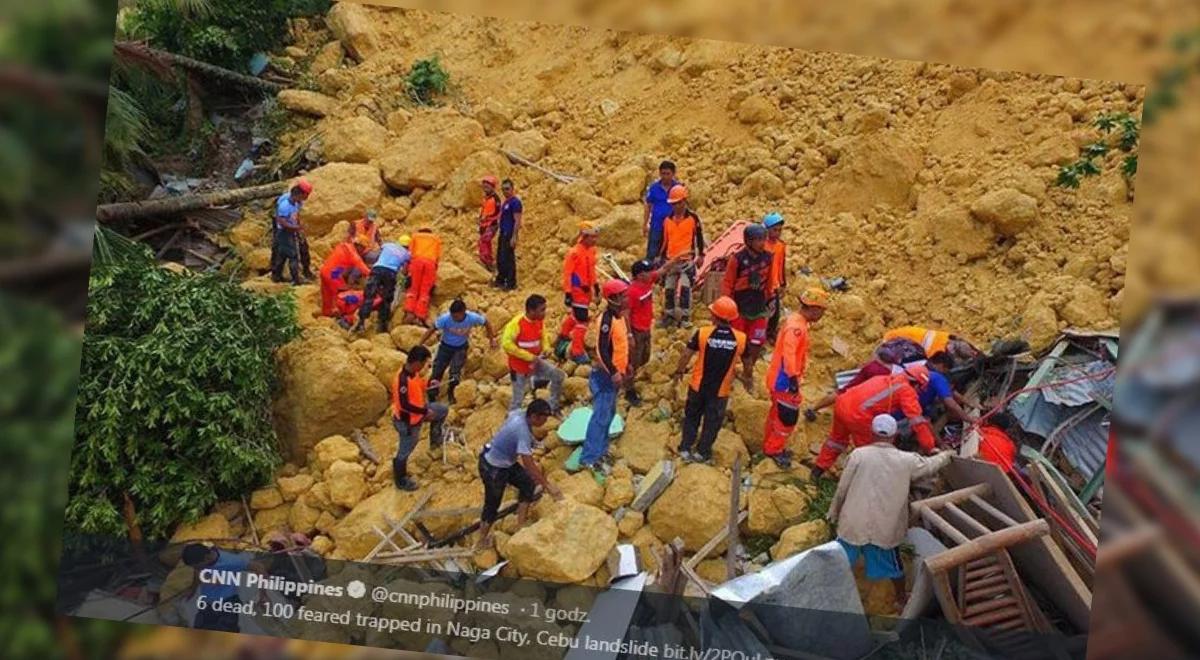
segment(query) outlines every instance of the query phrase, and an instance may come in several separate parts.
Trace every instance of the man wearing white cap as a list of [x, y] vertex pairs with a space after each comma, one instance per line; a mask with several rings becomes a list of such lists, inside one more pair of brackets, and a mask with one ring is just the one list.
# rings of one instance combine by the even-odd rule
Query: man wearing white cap
[[830, 521], [836, 524], [838, 540], [846, 551], [852, 567], [861, 555], [864, 559], [867, 580], [890, 579], [894, 583], [897, 609], [902, 611], [905, 601], [905, 587], [904, 572], [897, 549], [905, 539], [908, 522], [909, 490], [913, 481], [935, 474], [950, 462], [951, 452], [942, 452], [929, 458], [898, 449], [895, 445], [897, 422], [889, 413], [873, 417], [871, 428], [874, 442], [855, 449], [848, 459], [828, 514]]

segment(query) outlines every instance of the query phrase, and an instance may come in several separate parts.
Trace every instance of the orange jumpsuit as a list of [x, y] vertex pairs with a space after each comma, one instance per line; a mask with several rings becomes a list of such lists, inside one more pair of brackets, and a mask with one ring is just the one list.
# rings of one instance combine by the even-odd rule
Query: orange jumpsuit
[[365, 218], [362, 218], [352, 223], [350, 229], [350, 238], [358, 250], [360, 254], [365, 254], [373, 249], [380, 247], [379, 231], [377, 224]]
[[411, 313], [423, 321], [427, 318], [432, 291], [436, 284], [438, 263], [442, 252], [441, 238], [429, 232], [417, 232], [412, 235], [410, 247], [411, 259], [408, 272], [411, 279], [405, 298], [405, 311]]
[[766, 423], [763, 450], [767, 456], [776, 456], [785, 450], [788, 440], [798, 421], [802, 399], [800, 388], [807, 365], [809, 345], [809, 324], [807, 319], [799, 313], [793, 313], [787, 317], [776, 338], [775, 349], [766, 376], [766, 387], [771, 399], [771, 407]]
[[[353, 324], [357, 320], [357, 316], [364, 300], [364, 291], [360, 289], [346, 289], [341, 291], [336, 295], [335, 304], [335, 313], [332, 315], [342, 318], [347, 324]], [[377, 295], [372, 308], [378, 308], [382, 303], [382, 297]]]
[[570, 249], [565, 257], [562, 276], [562, 287], [565, 297], [569, 297], [571, 302], [570, 313], [564, 318], [559, 333], [559, 337], [570, 337], [571, 341], [569, 356], [574, 358], [585, 354], [585, 339], [588, 329], [589, 307], [596, 282], [596, 247], [585, 245], [581, 240]]
[[353, 243], [349, 241], [343, 241], [334, 246], [330, 254], [325, 260], [320, 269], [320, 284], [322, 307], [322, 316], [335, 316], [336, 297], [338, 292], [346, 287], [345, 278], [351, 268], [357, 270], [361, 276], [367, 276], [370, 270], [360, 256]]
[[817, 458], [816, 465], [820, 470], [829, 470], [851, 442], [855, 447], [871, 444], [874, 440], [871, 428], [874, 417], [881, 414], [889, 414], [898, 409], [907, 417], [923, 451], [930, 452], [935, 448], [935, 439], [928, 419], [923, 416], [917, 393], [905, 374], [889, 374], [874, 377], [838, 395], [834, 405], [834, 417], [832, 429]]

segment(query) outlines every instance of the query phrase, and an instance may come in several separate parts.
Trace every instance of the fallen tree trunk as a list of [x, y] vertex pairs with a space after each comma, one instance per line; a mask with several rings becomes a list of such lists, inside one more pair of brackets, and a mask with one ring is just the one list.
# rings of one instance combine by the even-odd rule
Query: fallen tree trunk
[[188, 57], [157, 49], [140, 42], [126, 41], [118, 41], [113, 45], [118, 56], [123, 54], [136, 59], [151, 59], [177, 66], [232, 84], [254, 88], [270, 93], [276, 93], [285, 87], [273, 82], [227, 69]]
[[175, 196], [160, 199], [99, 205], [96, 211], [96, 221], [103, 223], [162, 215], [170, 215], [217, 206], [237, 205], [253, 200], [276, 196], [287, 190], [290, 184], [287, 180], [251, 187], [206, 193]]

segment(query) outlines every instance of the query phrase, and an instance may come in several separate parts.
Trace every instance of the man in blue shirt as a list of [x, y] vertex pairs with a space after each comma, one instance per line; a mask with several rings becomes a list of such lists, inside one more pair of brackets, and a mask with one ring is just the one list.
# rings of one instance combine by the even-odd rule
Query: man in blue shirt
[[182, 556], [184, 564], [196, 570], [188, 596], [194, 595], [197, 590], [206, 600], [206, 607], [197, 612], [193, 622], [193, 628], [231, 632], [240, 632], [239, 614], [232, 611], [217, 611], [216, 605], [223, 603], [235, 606], [241, 603], [237, 585], [200, 582], [200, 573], [202, 569], [244, 574], [251, 569], [250, 561], [242, 554], [207, 547], [196, 542], [183, 547]]
[[[448, 366], [450, 375], [447, 391], [449, 404], [455, 404], [454, 390], [459, 383], [469, 348], [469, 336], [473, 327], [484, 326], [489, 336], [490, 347], [494, 350], [498, 348], [498, 341], [495, 331], [486, 318], [480, 313], [468, 310], [464, 301], [456, 298], [451, 304], [448, 312], [444, 313], [437, 318], [433, 326], [426, 331], [419, 343], [423, 345], [429, 341], [435, 332], [441, 332], [441, 338], [433, 361], [431, 382], [436, 383], [440, 382]], [[428, 387], [428, 401], [437, 401], [439, 394], [439, 385]]]
[[297, 184], [277, 198], [272, 223], [272, 244], [270, 266], [272, 281], [283, 282], [283, 266], [287, 264], [293, 286], [300, 284], [300, 267], [303, 266], [306, 277], [312, 279], [311, 266], [308, 260], [308, 249], [299, 217], [304, 202], [312, 192], [312, 184], [302, 178]]
[[496, 286], [504, 290], [515, 290], [517, 286], [516, 275], [515, 249], [523, 216], [523, 206], [521, 200], [516, 196], [513, 182], [506, 178], [501, 185], [503, 200], [500, 210], [499, 233], [497, 248], [497, 267]]
[[652, 183], [648, 188], [645, 199], [645, 212], [642, 230], [643, 236], [647, 238], [647, 248], [646, 259], [653, 262], [658, 259], [661, 251], [663, 236], [663, 225], [665, 218], [672, 213], [672, 206], [668, 201], [668, 195], [671, 188], [677, 185], [681, 185], [676, 178], [676, 165], [667, 159], [659, 164], [659, 179]]
[[484, 501], [481, 517], [479, 548], [487, 548], [492, 544], [491, 528], [497, 517], [506, 487], [512, 484], [518, 491], [517, 526], [522, 527], [527, 519], [529, 505], [535, 498], [535, 489], [538, 484], [558, 502], [564, 498], [560, 490], [546, 479], [532, 455], [534, 442], [533, 430], [545, 424], [552, 412], [550, 404], [542, 399], [536, 399], [523, 411], [518, 409], [510, 412], [504, 423], [481, 452], [478, 463], [480, 475], [484, 486]]
[[379, 255], [372, 267], [364, 292], [362, 305], [359, 311], [359, 319], [353, 331], [361, 333], [370, 315], [377, 295], [382, 301], [378, 308], [378, 331], [382, 333], [388, 331], [390, 316], [393, 304], [398, 273], [406, 268], [411, 256], [406, 246], [412, 241], [408, 235], [399, 238], [396, 243], [385, 243], [381, 246]]

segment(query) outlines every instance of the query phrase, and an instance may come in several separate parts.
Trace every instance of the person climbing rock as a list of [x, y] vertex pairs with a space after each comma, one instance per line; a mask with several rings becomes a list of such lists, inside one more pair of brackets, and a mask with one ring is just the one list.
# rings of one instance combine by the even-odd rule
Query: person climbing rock
[[515, 290], [517, 286], [516, 256], [515, 252], [523, 216], [523, 206], [521, 200], [516, 196], [513, 182], [506, 178], [501, 185], [503, 200], [500, 207], [499, 234], [497, 249], [497, 265], [496, 286], [504, 290]]
[[643, 259], [634, 263], [631, 269], [632, 279], [628, 293], [629, 322], [631, 339], [630, 376], [626, 379], [625, 396], [628, 403], [632, 406], [641, 405], [641, 398], [636, 389], [636, 377], [639, 370], [649, 362], [651, 350], [652, 330], [654, 323], [654, 287], [664, 273], [679, 267], [683, 260], [673, 261], [656, 268], [652, 261]]
[[672, 212], [672, 206], [668, 199], [670, 189], [680, 183], [676, 180], [676, 167], [674, 163], [668, 160], [663, 160], [658, 167], [659, 178], [648, 186], [645, 198], [645, 208], [642, 229], [643, 236], [647, 239], [646, 259], [652, 261], [657, 260], [661, 252], [663, 220]]
[[406, 292], [404, 306], [405, 312], [404, 323], [427, 326], [428, 310], [433, 290], [436, 285], [438, 267], [442, 251], [442, 241], [429, 226], [422, 226], [411, 238], [411, 261], [409, 265], [409, 285]]
[[547, 301], [542, 295], [534, 294], [526, 299], [524, 312], [513, 317], [505, 326], [501, 334], [501, 347], [507, 355], [512, 385], [512, 396], [509, 411], [519, 409], [532, 382], [536, 379], [549, 381], [549, 402], [556, 416], [559, 411], [559, 404], [565, 373], [544, 358], [552, 351], [552, 344], [544, 329]]
[[495, 175], [485, 175], [481, 181], [481, 185], [483, 196], [478, 220], [479, 224], [479, 230], [478, 253], [480, 261], [488, 270], [495, 270], [496, 264], [494, 253], [494, 244], [500, 221], [502, 200], [497, 192], [499, 181]]
[[660, 326], [665, 328], [673, 324], [685, 328], [690, 327], [692, 289], [698, 266], [703, 260], [705, 245], [700, 218], [688, 208], [688, 192], [685, 186], [677, 185], [670, 189], [667, 199], [673, 210], [662, 222], [662, 243], [659, 255], [660, 262], [676, 260], [682, 261], [682, 267], [673, 270], [663, 278], [664, 294], [664, 311]]
[[773, 258], [771, 274], [772, 287], [774, 291], [774, 295], [770, 304], [771, 311], [766, 332], [768, 341], [774, 342], [777, 336], [779, 323], [782, 313], [782, 297], [787, 284], [786, 269], [786, 244], [782, 239], [784, 220], [783, 216], [777, 212], [771, 212], [764, 216], [762, 223], [768, 232], [766, 245]]
[[517, 527], [522, 527], [527, 523], [529, 506], [534, 500], [539, 485], [557, 501], [563, 501], [563, 494], [559, 488], [547, 480], [533, 456], [534, 430], [544, 425], [552, 414], [551, 404], [544, 400], [535, 398], [525, 410], [511, 410], [503, 424], [481, 451], [478, 463], [479, 472], [484, 489], [484, 497], [481, 515], [480, 536], [476, 549], [490, 548], [493, 543], [491, 532], [507, 487], [511, 485], [517, 489]]
[[771, 284], [772, 254], [766, 250], [767, 229], [759, 224], [749, 224], [743, 231], [743, 247], [728, 258], [722, 288], [722, 294], [733, 298], [738, 305], [739, 317], [733, 326], [748, 336], [748, 347], [743, 357], [742, 379], [747, 391], [752, 391], [753, 369], [765, 342], [770, 303], [774, 294]]
[[866, 577], [869, 581], [891, 580], [895, 588], [895, 607], [899, 613], [906, 604], [904, 571], [897, 548], [905, 541], [908, 526], [911, 483], [933, 475], [950, 464], [951, 452], [943, 452], [931, 457], [922, 457], [899, 449], [895, 446], [897, 427], [895, 419], [888, 414], [879, 414], [869, 421], [865, 443], [852, 453], [841, 476], [827, 518], [836, 526], [837, 540], [845, 551], [852, 567], [863, 557]]
[[747, 336], [733, 327], [732, 322], [738, 318], [738, 307], [731, 297], [722, 296], [708, 306], [715, 324], [698, 329], [686, 345], [674, 375], [677, 380], [683, 378], [693, 355], [699, 356], [692, 370], [682, 421], [682, 438], [677, 450], [685, 462], [712, 462], [712, 448], [724, 420], [731, 385], [738, 362], [747, 345]]
[[[379, 252], [379, 255], [371, 269], [364, 293], [364, 301], [360, 309], [358, 322], [354, 328], [354, 332], [361, 332], [373, 310], [378, 309], [378, 332], [388, 332], [389, 324], [397, 280], [400, 272], [406, 269], [411, 259], [408, 247], [410, 240], [406, 234], [395, 243], [384, 243]], [[379, 304], [374, 303], [379, 299]]]
[[336, 311], [337, 294], [348, 287], [347, 279], [354, 273], [365, 276], [370, 270], [359, 254], [354, 244], [349, 239], [340, 242], [334, 246], [320, 268], [320, 278], [321, 312], [323, 316], [334, 316]]
[[785, 469], [791, 466], [792, 453], [786, 447], [799, 418], [802, 401], [801, 387], [807, 367], [809, 348], [809, 326], [823, 318], [828, 302], [828, 293], [821, 289], [810, 288], [800, 296], [800, 309], [788, 316], [775, 341], [775, 347], [764, 383], [772, 401], [764, 432], [763, 453]]
[[[272, 240], [270, 264], [271, 279], [276, 282], [283, 282], [283, 269], [286, 263], [289, 270], [290, 280], [293, 285], [301, 285], [300, 272], [305, 260], [302, 255], [307, 253], [307, 246], [299, 216], [305, 201], [313, 191], [313, 185], [305, 179], [300, 179], [289, 191], [282, 194], [276, 200], [274, 216], [272, 223]], [[308, 265], [304, 265], [305, 274], [311, 278]], [[301, 242], [305, 245], [302, 251]]]
[[922, 450], [929, 454], [935, 447], [935, 440], [929, 420], [923, 416], [916, 389], [926, 385], [930, 380], [929, 370], [923, 365], [908, 365], [900, 373], [877, 376], [839, 395], [834, 405], [834, 420], [828, 437], [822, 447], [810, 478], [817, 479], [830, 469], [851, 443], [857, 447], [872, 443], [871, 424], [876, 415], [889, 414], [898, 408], [908, 420]]
[[576, 243], [569, 249], [564, 259], [562, 274], [562, 287], [567, 313], [561, 325], [556, 342], [556, 355], [561, 359], [569, 359], [580, 364], [586, 364], [588, 360], [585, 343], [589, 320], [589, 309], [593, 299], [599, 295], [599, 286], [596, 279], [596, 242], [599, 231], [591, 222], [582, 222]]
[[397, 373], [392, 382], [392, 400], [393, 424], [398, 433], [397, 453], [393, 460], [393, 477], [395, 485], [398, 489], [409, 491], [417, 490], [418, 486], [407, 474], [407, 462], [419, 441], [421, 426], [428, 421], [430, 431], [430, 447], [437, 450], [442, 444], [442, 424], [448, 413], [448, 407], [439, 403], [426, 401], [427, 388], [437, 386], [436, 381], [428, 382], [420, 375], [430, 358], [430, 351], [422, 345], [416, 345], [409, 350], [404, 366]]
[[[433, 325], [424, 334], [419, 343], [425, 346], [435, 333], [440, 333], [441, 338], [433, 360], [432, 377], [435, 382], [440, 382], [448, 367], [450, 376], [447, 385], [447, 399], [450, 404], [455, 404], [454, 391], [459, 383], [469, 349], [469, 338], [472, 328], [482, 326], [486, 329], [492, 349], [496, 349], [498, 345], [496, 333], [484, 315], [474, 311], [469, 311], [465, 302], [456, 298], [451, 304], [448, 311], [439, 316]], [[435, 385], [428, 390], [429, 400], [436, 401], [439, 395], [439, 387]]]
[[629, 285], [620, 279], [611, 279], [604, 283], [601, 292], [607, 307], [594, 323], [595, 351], [592, 368], [589, 377], [589, 386], [592, 396], [592, 414], [589, 420], [579, 462], [580, 469], [590, 469], [598, 481], [602, 480], [606, 465], [601, 465], [607, 454], [610, 439], [609, 430], [616, 413], [617, 394], [629, 372], [629, 339], [625, 316], [625, 307]]
[[362, 218], [354, 221], [348, 229], [348, 238], [356, 248], [359, 254], [364, 256], [379, 250], [382, 244], [381, 236], [378, 224], [378, 213], [373, 209], [368, 209]]

